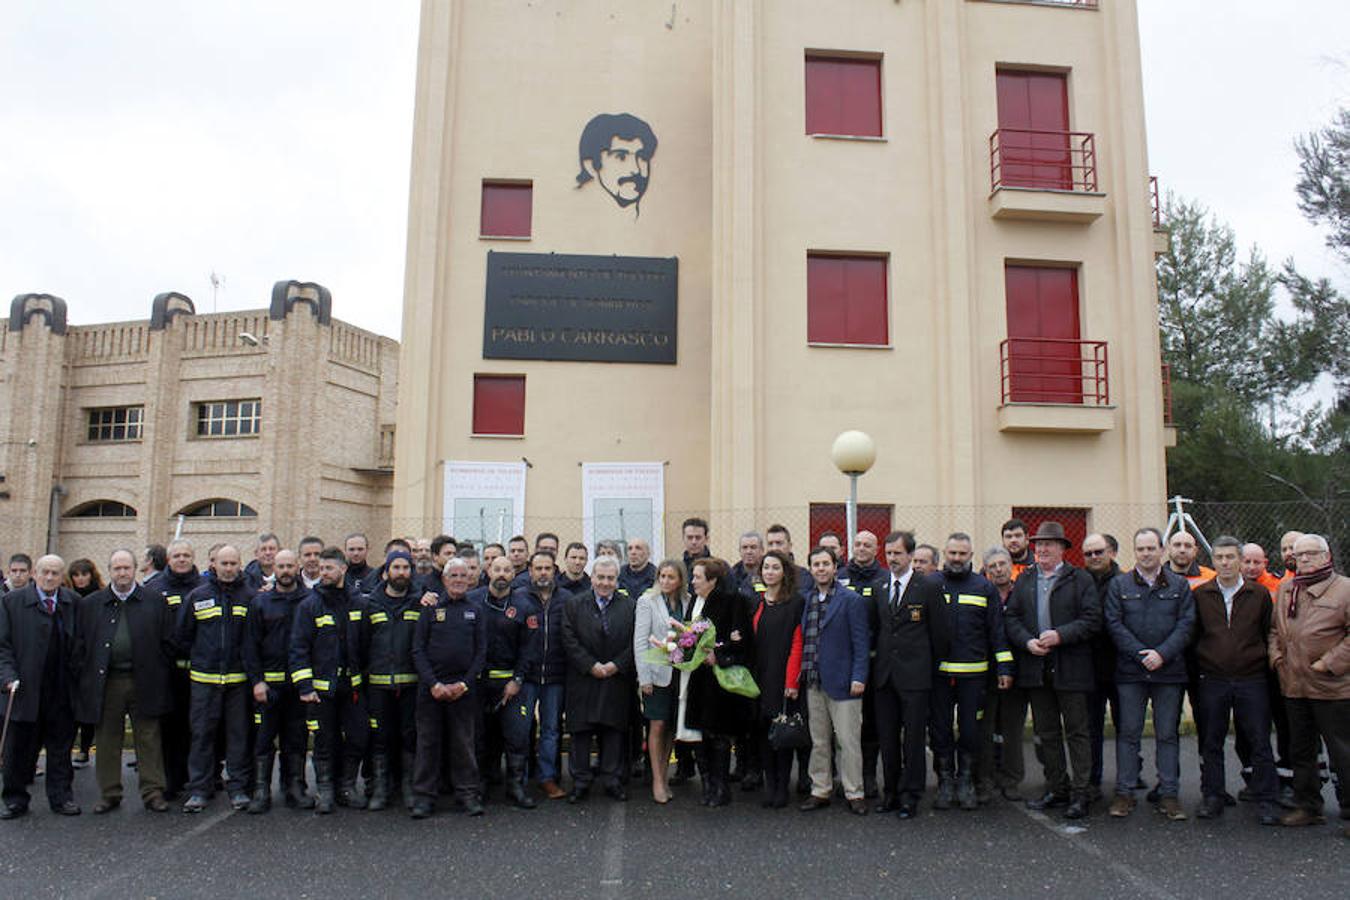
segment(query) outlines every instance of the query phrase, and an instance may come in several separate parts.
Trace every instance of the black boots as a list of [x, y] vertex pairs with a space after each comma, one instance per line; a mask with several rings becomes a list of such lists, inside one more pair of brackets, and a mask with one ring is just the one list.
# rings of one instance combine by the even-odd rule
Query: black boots
[[972, 754], [961, 752], [959, 756], [959, 766], [956, 787], [956, 799], [961, 809], [967, 811], [974, 811], [978, 806], [974, 782], [974, 758]]
[[388, 804], [390, 774], [387, 754], [377, 753], [372, 756], [371, 790], [368, 807], [372, 811], [384, 810]]
[[516, 807], [524, 809], [535, 809], [537, 804], [528, 794], [524, 785], [524, 777], [525, 759], [523, 755], [507, 753], [507, 762], [506, 796]]
[[933, 808], [937, 810], [947, 810], [952, 808], [956, 801], [955, 778], [953, 761], [949, 759], [937, 761], [938, 777], [938, 786]]
[[333, 769], [330, 761], [316, 755], [313, 760], [314, 764], [316, 784], [316, 792], [315, 813], [322, 815], [330, 814], [334, 811], [335, 799], [335, 792], [333, 778]]
[[259, 814], [268, 812], [271, 807], [271, 783], [273, 775], [274, 754], [270, 753], [255, 758], [255, 785], [250, 803], [246, 811], [251, 814]]
[[287, 754], [285, 768], [287, 768], [284, 798], [285, 805], [289, 808], [298, 809], [313, 809], [315, 805], [315, 798], [307, 793], [305, 782], [305, 753]]
[[349, 765], [344, 765], [340, 786], [336, 798], [338, 804], [355, 809], [364, 809], [367, 805], [367, 801], [363, 794], [356, 787], [357, 768], [358, 764], [354, 761], [349, 761]]

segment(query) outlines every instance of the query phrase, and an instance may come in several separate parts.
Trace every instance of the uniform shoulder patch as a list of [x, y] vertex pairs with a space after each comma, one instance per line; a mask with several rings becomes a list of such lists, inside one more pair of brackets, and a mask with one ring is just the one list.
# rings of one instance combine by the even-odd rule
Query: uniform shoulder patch
[[525, 623], [527, 628], [533, 630], [538, 629], [538, 617], [535, 615], [531, 615], [526, 617]]
[[504, 609], [504, 614], [507, 619], [515, 619], [517, 615], [517, 608], [513, 605], [509, 605]]

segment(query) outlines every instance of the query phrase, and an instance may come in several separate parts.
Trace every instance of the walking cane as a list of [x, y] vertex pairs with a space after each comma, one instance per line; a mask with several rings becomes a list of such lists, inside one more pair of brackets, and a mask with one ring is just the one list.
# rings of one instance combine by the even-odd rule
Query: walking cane
[[14, 696], [17, 692], [20, 683], [16, 681], [12, 690], [8, 692], [9, 698], [7, 704], [3, 723], [3, 727], [0, 727], [0, 765], [2, 765], [4, 760], [4, 752], [6, 745], [7, 734], [11, 718]]

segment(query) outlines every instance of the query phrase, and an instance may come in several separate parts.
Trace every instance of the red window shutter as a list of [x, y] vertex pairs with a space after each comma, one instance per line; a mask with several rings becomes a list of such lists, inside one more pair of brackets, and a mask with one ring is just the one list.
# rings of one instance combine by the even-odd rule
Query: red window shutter
[[1089, 509], [1083, 508], [1036, 507], [1012, 507], [1011, 517], [1023, 520], [1027, 526], [1028, 539], [1035, 533], [1043, 521], [1057, 521], [1064, 527], [1066, 538], [1073, 543], [1066, 553], [1065, 559], [1072, 564], [1081, 567], [1084, 563], [1081, 548], [1087, 534], [1087, 522]]
[[[1014, 402], [1081, 403], [1084, 375], [1081, 359], [1080, 335], [1077, 269], [1072, 268], [1007, 265], [1005, 271], [1010, 399]], [[1063, 344], [1046, 339], [1066, 339]]]
[[[832, 531], [840, 535], [841, 543], [847, 543], [847, 516], [845, 503], [811, 503], [809, 513], [809, 549], [817, 545], [823, 532]], [[878, 555], [885, 566], [883, 541], [892, 528], [893, 507], [888, 504], [858, 504], [858, 529], [869, 531], [876, 535], [879, 547]], [[802, 559], [800, 563], [806, 566], [806, 560]], [[845, 547], [846, 554], [852, 550]]]
[[476, 374], [474, 378], [472, 433], [480, 435], [524, 435], [525, 375], [488, 375]]
[[830, 343], [872, 345], [885, 345], [888, 340], [888, 306], [887, 261], [885, 257], [808, 254], [808, 341], [812, 343]]
[[530, 237], [532, 222], [532, 183], [510, 183], [483, 181], [482, 187], [480, 235], [487, 237]]
[[881, 61], [877, 59], [836, 58], [807, 56], [806, 64], [806, 133], [859, 136], [882, 136], [881, 86]]
[[1073, 170], [1070, 155], [1067, 80], [1064, 74], [1000, 70], [996, 76], [1002, 184], [1050, 189], [1073, 189]]

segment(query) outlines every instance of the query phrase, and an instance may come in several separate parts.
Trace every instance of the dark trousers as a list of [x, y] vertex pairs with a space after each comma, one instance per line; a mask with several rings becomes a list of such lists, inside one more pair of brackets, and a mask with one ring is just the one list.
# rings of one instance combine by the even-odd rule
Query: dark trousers
[[101, 720], [96, 729], [95, 773], [102, 797], [110, 802], [123, 799], [122, 760], [126, 718], [130, 717], [136, 754], [139, 793], [143, 801], [163, 794], [164, 776], [159, 718], [141, 716], [135, 700], [134, 677], [130, 674], [108, 674], [105, 684]]
[[1255, 800], [1266, 802], [1274, 802], [1278, 785], [1269, 735], [1271, 725], [1268, 705], [1266, 680], [1262, 675], [1252, 679], [1231, 680], [1201, 674], [1198, 687], [1198, 701], [1204, 712], [1198, 718], [1206, 724], [1199, 737], [1203, 760], [1201, 788], [1204, 798], [1222, 798], [1226, 788], [1224, 745], [1229, 729], [1230, 714], [1235, 723], [1237, 733], [1243, 735], [1249, 751], [1252, 770], [1250, 786]]
[[1118, 683], [1117, 688], [1121, 703], [1120, 721], [1116, 736], [1117, 794], [1131, 796], [1140, 775], [1142, 760], [1141, 745], [1147, 707], [1152, 702], [1155, 737], [1155, 758], [1159, 780], [1158, 789], [1161, 797], [1177, 797], [1179, 793], [1180, 763], [1179, 728], [1182, 700], [1186, 687], [1185, 683], [1131, 682]]
[[269, 756], [276, 749], [284, 759], [287, 754], [304, 754], [307, 748], [306, 710], [293, 686], [268, 684], [268, 702], [255, 705], [254, 757]]
[[306, 728], [313, 734], [313, 752], [317, 773], [320, 763], [330, 766], [334, 781], [350, 783], [355, 780], [365, 754], [370, 732], [366, 696], [358, 690], [353, 690], [345, 678], [339, 682], [338, 690], [320, 695], [320, 703], [308, 704]]
[[[954, 678], [943, 675], [935, 677], [930, 697], [930, 709], [929, 726], [931, 730], [935, 766], [946, 764], [954, 769], [956, 748], [973, 759], [980, 753], [980, 724], [985, 698], [985, 674], [975, 676]], [[953, 728], [953, 706], [955, 710], [959, 739], [955, 734]]]
[[924, 730], [929, 717], [930, 690], [898, 690], [890, 683], [876, 687], [874, 710], [884, 781], [884, 796], [889, 799], [897, 799], [902, 795], [915, 800], [923, 794], [926, 778]]
[[96, 725], [85, 723], [78, 726], [78, 747], [79, 751], [85, 754], [89, 753], [95, 742], [95, 737]]
[[414, 775], [414, 791], [419, 802], [433, 804], [439, 792], [443, 750], [448, 750], [450, 777], [455, 794], [462, 803], [476, 798], [479, 787], [479, 774], [475, 755], [476, 725], [479, 716], [477, 708], [478, 699], [472, 690], [455, 701], [437, 701], [432, 698], [428, 689], [418, 686], [415, 706], [417, 747]]
[[213, 795], [216, 770], [218, 733], [224, 733], [227, 771], [226, 786], [230, 795], [251, 789], [253, 770], [249, 735], [251, 718], [249, 711], [251, 688], [248, 684], [218, 685], [191, 683], [190, 708], [191, 742], [188, 762], [189, 776], [186, 788], [190, 794], [207, 798]]
[[1323, 804], [1320, 778], [1317, 763], [1319, 739], [1326, 744], [1331, 769], [1343, 791], [1350, 782], [1350, 700], [1321, 700], [1285, 697], [1290, 729], [1290, 753], [1293, 770], [1293, 785], [1296, 805], [1311, 812], [1320, 813]]
[[[45, 748], [47, 754], [45, 787], [50, 807], [55, 808], [72, 799], [73, 770], [71, 754], [76, 728], [70, 703], [53, 691], [50, 697], [45, 691], [41, 699], [36, 719], [32, 722], [11, 721], [6, 746], [0, 749], [4, 754], [3, 781], [3, 802], [7, 807], [27, 809], [31, 799], [27, 788], [33, 782], [39, 753]], [[4, 703], [12, 702], [10, 695], [4, 695]]]
[[[1032, 712], [1033, 729], [1040, 746], [1040, 755], [1045, 777], [1047, 790], [1057, 794], [1082, 793], [1087, 789], [1091, 767], [1091, 750], [1088, 715], [1088, 691], [1067, 691], [1043, 686], [1029, 688], [1027, 692]], [[1065, 755], [1066, 745], [1068, 753], [1068, 766]], [[1070, 778], [1069, 765], [1073, 770]]]
[[[1273, 672], [1268, 672], [1265, 680], [1267, 691], [1267, 701], [1276, 736], [1274, 750], [1277, 778], [1282, 782], [1288, 782], [1292, 777], [1292, 768], [1289, 759], [1289, 724], [1285, 706], [1285, 700], [1280, 691], [1278, 676]], [[1249, 778], [1252, 767], [1250, 746], [1244, 733], [1239, 729], [1235, 735], [1235, 750], [1243, 766], [1243, 778]]]
[[605, 787], [612, 788], [620, 785], [620, 771], [624, 731], [597, 724], [588, 729], [572, 731], [569, 765], [576, 790], [588, 789], [594, 777], [590, 764], [592, 745], [598, 743], [599, 761], [599, 775]]
[[188, 780], [188, 760], [191, 748], [191, 722], [190, 715], [191, 697], [190, 682], [187, 669], [178, 668], [170, 677], [170, 689], [172, 700], [172, 710], [160, 719], [161, 742], [165, 773], [165, 797], [174, 797], [186, 787]]
[[524, 689], [508, 702], [504, 702], [504, 690], [510, 679], [488, 678], [480, 682], [478, 694], [480, 701], [481, 717], [476, 742], [480, 780], [484, 783], [501, 783], [501, 755], [506, 754], [508, 775], [522, 779], [528, 748], [529, 724]]
[[791, 748], [780, 750], [775, 749], [769, 741], [769, 730], [772, 719], [762, 717], [757, 719], [755, 740], [758, 745], [758, 756], [764, 780], [765, 795], [769, 800], [779, 799], [785, 803], [789, 793], [790, 781], [794, 752]]
[[392, 688], [372, 687], [368, 693], [371, 720], [370, 743], [374, 755], [386, 757], [389, 763], [391, 776], [395, 783], [404, 778], [412, 778], [412, 771], [404, 772], [404, 759], [412, 760], [415, 755], [417, 746], [416, 701], [418, 690], [416, 684]]
[[1025, 766], [1023, 744], [1028, 707], [1027, 691], [1017, 687], [1002, 691], [997, 690], [996, 682], [986, 686], [985, 713], [981, 721], [981, 753], [978, 776], [980, 785], [985, 789], [1000, 788], [1016, 790], [1025, 778]]
[[1105, 718], [1109, 707], [1112, 724], [1118, 732], [1120, 725], [1120, 707], [1119, 696], [1114, 682], [1098, 684], [1096, 689], [1088, 696], [1089, 734], [1092, 752], [1092, 766], [1089, 781], [1090, 785], [1099, 787], [1103, 779], [1104, 756]]

